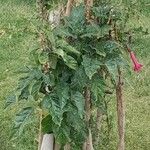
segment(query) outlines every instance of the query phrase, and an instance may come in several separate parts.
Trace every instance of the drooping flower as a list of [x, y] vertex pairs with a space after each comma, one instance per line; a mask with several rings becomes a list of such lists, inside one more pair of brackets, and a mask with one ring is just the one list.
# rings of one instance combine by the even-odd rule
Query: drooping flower
[[143, 65], [139, 63], [134, 53], [135, 52], [130, 51], [129, 54], [130, 52], [130, 57], [133, 63], [134, 67], [134, 71], [138, 72], [141, 71], [141, 70], [143, 66]]

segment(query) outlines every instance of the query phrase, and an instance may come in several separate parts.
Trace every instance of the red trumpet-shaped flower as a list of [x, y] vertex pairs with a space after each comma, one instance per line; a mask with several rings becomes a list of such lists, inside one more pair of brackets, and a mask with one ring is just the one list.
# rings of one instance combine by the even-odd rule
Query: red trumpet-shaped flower
[[141, 71], [141, 70], [143, 66], [144, 65], [140, 64], [135, 56], [134, 52], [130, 51], [130, 57], [134, 65], [134, 71], [138, 72]]

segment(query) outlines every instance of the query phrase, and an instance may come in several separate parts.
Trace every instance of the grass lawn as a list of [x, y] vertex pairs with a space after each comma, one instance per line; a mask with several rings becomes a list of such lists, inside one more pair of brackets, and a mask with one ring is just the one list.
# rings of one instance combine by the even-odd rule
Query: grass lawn
[[[36, 145], [37, 143], [35, 139], [37, 130], [36, 127], [28, 127], [21, 138], [10, 141], [9, 137], [11, 132], [11, 127], [15, 112], [19, 109], [17, 107], [10, 110], [3, 110], [5, 98], [9, 93], [10, 91], [14, 90], [17, 84], [17, 81], [20, 75], [16, 73], [18, 69], [25, 65], [29, 63], [28, 57], [30, 52], [29, 48], [33, 45], [34, 41], [34, 37], [32, 33], [34, 29], [31, 21], [35, 15], [35, 11], [34, 0], [0, 0], [0, 150], [37, 150]], [[133, 71], [131, 75], [125, 75], [125, 90], [124, 92], [126, 104], [126, 150], [150, 150], [150, 76], [150, 35], [146, 35], [144, 36], [136, 36], [136, 39], [134, 41], [135, 46], [134, 48], [140, 60], [144, 65], [143, 71], [139, 74], [134, 73]], [[115, 150], [116, 144], [116, 139], [113, 137], [116, 137], [116, 118], [113, 118], [113, 123], [114, 121], [111, 137], [111, 146], [110, 150]], [[144, 16], [140, 23], [144, 25], [145, 28], [150, 28], [150, 19], [145, 17]], [[110, 112], [116, 116], [115, 105], [115, 98], [110, 103]], [[139, 23], [133, 22], [130, 26], [137, 25]]]
[[25, 1], [24, 2], [20, 0], [19, 1], [13, 0], [0, 0], [0, 149], [3, 150], [31, 150], [38, 149], [35, 147], [36, 143], [33, 136], [35, 130], [34, 128], [30, 128], [29, 127], [28, 132], [25, 132], [23, 137], [12, 141], [10, 141], [9, 137], [11, 133], [11, 129], [12, 121], [14, 114], [18, 109], [19, 108], [12, 108], [12, 110], [6, 111], [3, 110], [4, 104], [4, 100], [6, 96], [10, 91], [14, 90], [17, 84], [17, 81], [20, 75], [16, 73], [17, 70], [28, 63], [29, 61], [28, 57], [29, 55], [29, 48], [32, 44], [33, 43], [32, 26], [30, 23], [30, 21], [35, 13], [34, 11], [34, 7], [32, 5], [31, 0]]

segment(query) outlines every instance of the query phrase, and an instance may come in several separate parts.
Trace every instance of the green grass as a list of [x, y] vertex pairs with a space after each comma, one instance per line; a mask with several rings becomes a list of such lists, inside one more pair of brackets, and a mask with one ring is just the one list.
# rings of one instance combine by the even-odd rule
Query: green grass
[[9, 137], [11, 133], [12, 119], [13, 121], [14, 114], [17, 109], [7, 110], [3, 111], [5, 98], [9, 93], [10, 91], [14, 90], [17, 84], [17, 81], [20, 75], [16, 73], [15, 72], [20, 68], [25, 65], [29, 62], [28, 55], [29, 57], [29, 48], [31, 44], [32, 46], [33, 40], [32, 30], [32, 26], [29, 21], [33, 18], [34, 10], [30, 0], [26, 1], [26, 3], [22, 1], [10, 0], [0, 0], [0, 149], [3, 150], [27, 150], [36, 149], [35, 145], [36, 145], [33, 133], [35, 133], [35, 128], [30, 129], [29, 127], [28, 132], [25, 132], [23, 137], [12, 141], [13, 140], [10, 141]]
[[[34, 126], [26, 128], [23, 137], [12, 141], [9, 140], [9, 136], [11, 132], [11, 127], [15, 112], [19, 109], [17, 108], [13, 108], [9, 111], [3, 110], [5, 98], [9, 93], [10, 91], [14, 90], [17, 84], [17, 81], [20, 75], [15, 72], [23, 66], [29, 63], [28, 57], [30, 52], [29, 48], [33, 45], [34, 41], [33, 40], [34, 36], [32, 33], [34, 29], [31, 21], [35, 12], [34, 0], [0, 0], [0, 150], [36, 150], [36, 144], [35, 138], [37, 130]], [[124, 98], [126, 102], [126, 150], [150, 150], [150, 100], [150, 77], [149, 79], [150, 71], [150, 35], [146, 35], [144, 36], [137, 36], [134, 42], [135, 46], [134, 48], [140, 60], [144, 65], [143, 71], [139, 74], [134, 73], [133, 71], [131, 75], [125, 75], [125, 85]], [[116, 125], [116, 117], [113, 117], [113, 129], [111, 133], [111, 146], [110, 150], [116, 150], [116, 136], [117, 130]], [[150, 19], [143, 17], [140, 24], [144, 24], [145, 28], [150, 28]], [[115, 106], [115, 100], [114, 97], [110, 103], [110, 110], [113, 115], [116, 116]], [[136, 21], [131, 22], [131, 26], [138, 26]]]

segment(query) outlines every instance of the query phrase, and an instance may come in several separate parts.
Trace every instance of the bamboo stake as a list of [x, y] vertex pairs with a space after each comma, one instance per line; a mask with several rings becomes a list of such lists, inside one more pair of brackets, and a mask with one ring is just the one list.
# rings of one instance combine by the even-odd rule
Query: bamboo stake
[[116, 86], [116, 91], [117, 103], [117, 107], [118, 123], [118, 131], [119, 139], [118, 146], [118, 150], [125, 150], [125, 138], [124, 140], [125, 136], [125, 112], [124, 105], [123, 92], [122, 88], [123, 84], [122, 77], [122, 73], [119, 67], [118, 68], [118, 82]]

